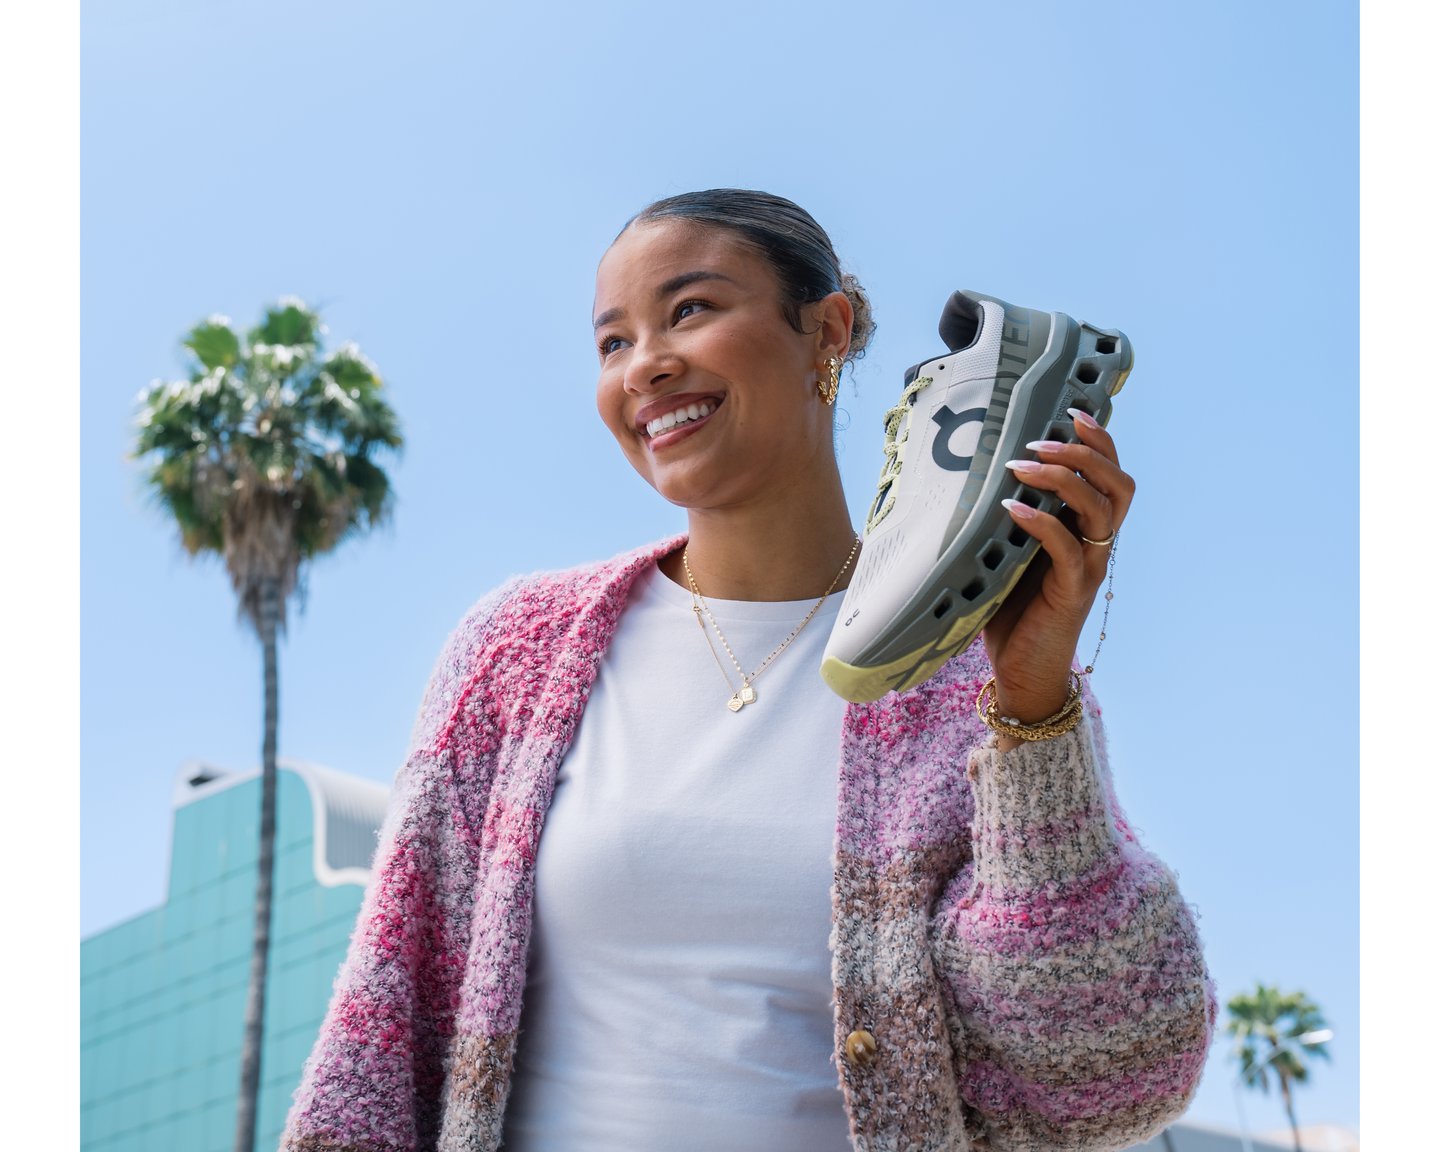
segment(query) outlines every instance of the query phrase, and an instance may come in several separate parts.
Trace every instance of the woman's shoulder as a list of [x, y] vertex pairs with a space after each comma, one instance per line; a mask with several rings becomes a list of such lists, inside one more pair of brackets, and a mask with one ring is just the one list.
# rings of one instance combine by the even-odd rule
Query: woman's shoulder
[[684, 538], [672, 538], [644, 545], [602, 561], [511, 577], [475, 602], [451, 632], [437, 660], [416, 727], [415, 739], [427, 743], [444, 729], [481, 678], [491, 683], [514, 678], [533, 683], [538, 673], [562, 654], [603, 649], [623, 608], [629, 588], [637, 576], [682, 543]]
[[612, 607], [617, 615], [635, 578], [683, 543], [684, 537], [675, 537], [647, 544], [600, 561], [558, 569], [542, 570], [512, 577], [477, 601], [465, 614], [451, 639], [465, 646], [501, 625], [545, 626]]

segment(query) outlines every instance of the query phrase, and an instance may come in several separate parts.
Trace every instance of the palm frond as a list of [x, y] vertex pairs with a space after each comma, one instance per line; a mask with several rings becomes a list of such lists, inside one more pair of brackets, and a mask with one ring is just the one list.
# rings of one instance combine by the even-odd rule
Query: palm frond
[[284, 346], [318, 345], [323, 329], [319, 317], [299, 298], [287, 297], [266, 308], [261, 323], [250, 331], [249, 340], [252, 345], [257, 344]]
[[239, 359], [241, 350], [240, 339], [231, 326], [228, 317], [213, 315], [194, 327], [183, 342], [183, 346], [189, 349], [206, 371], [233, 367]]
[[237, 595], [241, 616], [259, 627], [259, 589], [273, 578], [281, 590], [281, 624], [289, 595], [303, 585], [303, 566], [350, 536], [384, 521], [393, 500], [389, 478], [373, 457], [403, 447], [398, 419], [382, 396], [379, 370], [351, 343], [325, 357], [321, 343], [325, 329], [318, 315], [297, 298], [285, 298], [265, 310], [262, 321], [241, 338], [225, 317], [213, 316], [192, 327], [182, 344], [195, 357], [187, 380], [157, 381], [139, 395], [134, 455], [146, 464], [145, 479], [154, 499], [177, 524], [182, 545], [192, 554], [212, 552], [222, 555]]
[[1290, 1085], [1307, 1082], [1310, 1074], [1309, 1058], [1316, 1055], [1330, 1060], [1327, 1044], [1330, 1033], [1319, 1007], [1303, 992], [1283, 993], [1276, 987], [1258, 983], [1254, 991], [1233, 996], [1227, 1003], [1226, 1032], [1236, 1040], [1231, 1057], [1238, 1065], [1241, 1083], [1268, 1093], [1272, 1076], [1283, 1094], [1288, 1094]]

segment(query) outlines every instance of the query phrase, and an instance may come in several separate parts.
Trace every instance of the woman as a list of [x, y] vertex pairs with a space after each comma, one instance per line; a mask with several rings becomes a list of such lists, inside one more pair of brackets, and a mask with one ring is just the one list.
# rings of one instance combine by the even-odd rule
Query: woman
[[1024, 727], [1062, 708], [1079, 632], [1105, 572], [1105, 550], [1082, 547], [1120, 527], [1134, 491], [1106, 431], [1081, 423], [1078, 444], [1046, 450], [1025, 484], [1054, 491], [1075, 511], [1076, 525], [1019, 507], [1011, 513], [1049, 557], [972, 646], [917, 689], [850, 706], [823, 686], [816, 669], [857, 552], [834, 456], [834, 364], [859, 356], [872, 328], [863, 292], [841, 272], [826, 234], [795, 204], [760, 193], [721, 190], [661, 200], [629, 223], [599, 264], [595, 304], [599, 412], [631, 464], [664, 498], [687, 509], [689, 534], [593, 566], [513, 581], [480, 602], [449, 641], [422, 707], [348, 959], [288, 1123], [286, 1149], [711, 1149], [1110, 1149], [1141, 1140], [1183, 1110], [1202, 1070], [1216, 1010], [1191, 917], [1166, 869], [1138, 846], [1114, 803], [1094, 704], [1071, 731], [1039, 741], [986, 733], [973, 702], [992, 671], [1000, 709]]

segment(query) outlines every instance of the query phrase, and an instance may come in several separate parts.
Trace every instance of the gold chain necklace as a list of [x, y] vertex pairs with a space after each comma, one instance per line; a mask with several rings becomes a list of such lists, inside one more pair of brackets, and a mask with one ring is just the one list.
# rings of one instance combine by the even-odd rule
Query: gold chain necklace
[[735, 655], [703, 597], [688, 563], [688, 543], [682, 554], [682, 563], [692, 595], [692, 607], [697, 622], [728, 687], [732, 687], [730, 678], [704, 624], [707, 618], [741, 678], [741, 688], [733, 691], [727, 701], [728, 710], [735, 712], [759, 699], [752, 682], [789, 646], [817, 613], [850, 566], [861, 543], [858, 535], [846, 560], [824, 593], [801, 622], [760, 664], [753, 672], [747, 675]]

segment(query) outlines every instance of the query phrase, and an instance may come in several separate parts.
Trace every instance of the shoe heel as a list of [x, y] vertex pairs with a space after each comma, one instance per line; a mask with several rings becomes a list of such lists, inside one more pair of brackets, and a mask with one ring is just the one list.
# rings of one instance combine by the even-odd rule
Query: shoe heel
[[1072, 406], [1085, 411], [1103, 425], [1107, 424], [1112, 410], [1110, 399], [1121, 390], [1133, 367], [1134, 357], [1133, 345], [1124, 333], [1116, 329], [1101, 329], [1083, 322], [1080, 326], [1079, 343], [1067, 382], [1077, 397]]

